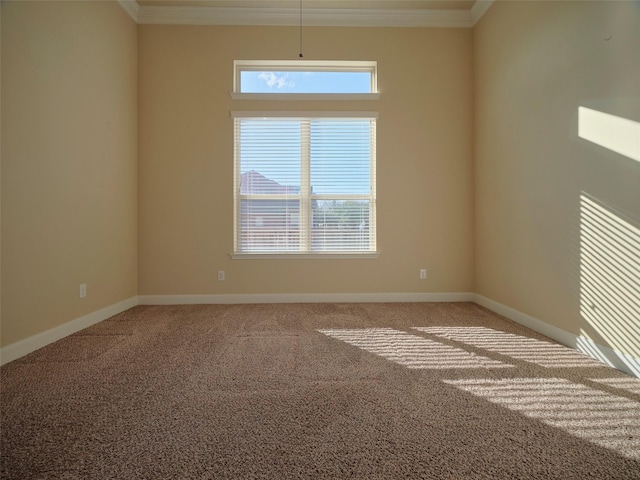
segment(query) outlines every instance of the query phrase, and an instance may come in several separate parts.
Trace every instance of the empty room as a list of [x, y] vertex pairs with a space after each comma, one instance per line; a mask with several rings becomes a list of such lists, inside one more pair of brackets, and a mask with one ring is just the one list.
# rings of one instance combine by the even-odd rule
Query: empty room
[[636, 1], [390, 0], [145, 0], [47, 1], [1, 0], [0, 288], [0, 479], [640, 479], [640, 3]]

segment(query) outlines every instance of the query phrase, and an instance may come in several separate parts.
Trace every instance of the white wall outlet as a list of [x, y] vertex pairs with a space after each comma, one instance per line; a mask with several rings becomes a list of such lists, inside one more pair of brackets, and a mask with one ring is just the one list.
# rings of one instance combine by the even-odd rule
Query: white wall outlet
[[217, 275], [218, 281], [224, 281], [225, 279], [225, 271], [223, 270], [218, 270]]
[[85, 283], [79, 285], [79, 298], [85, 298], [87, 295], [87, 284]]
[[419, 274], [419, 276], [421, 280], [425, 280], [427, 277], [427, 270], [425, 269], [420, 269]]

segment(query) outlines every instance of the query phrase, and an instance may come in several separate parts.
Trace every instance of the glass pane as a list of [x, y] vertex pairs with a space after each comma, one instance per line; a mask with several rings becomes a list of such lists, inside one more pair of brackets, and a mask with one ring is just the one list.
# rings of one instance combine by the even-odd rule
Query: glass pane
[[333, 93], [371, 93], [371, 71], [287, 71], [281, 70], [275, 71], [264, 71], [242, 70], [240, 74], [240, 93], [247, 93]]
[[241, 251], [262, 252], [272, 252], [295, 251], [300, 249], [299, 219], [300, 209], [298, 200], [251, 200], [241, 200], [240, 222], [241, 226], [240, 230], [241, 234], [240, 243]]
[[339, 119], [337, 120], [315, 120], [311, 122], [310, 130], [311, 142], [310, 146], [311, 164], [310, 165], [312, 194], [371, 194], [371, 124], [369, 119]]
[[340, 200], [322, 201], [317, 200], [312, 202], [312, 250], [317, 251], [366, 251], [371, 250], [370, 233], [370, 208], [369, 201]]
[[240, 123], [238, 149], [240, 161], [241, 189], [241, 194], [284, 194], [289, 193], [298, 194], [300, 190], [300, 122], [296, 120], [268, 119], [243, 119]]

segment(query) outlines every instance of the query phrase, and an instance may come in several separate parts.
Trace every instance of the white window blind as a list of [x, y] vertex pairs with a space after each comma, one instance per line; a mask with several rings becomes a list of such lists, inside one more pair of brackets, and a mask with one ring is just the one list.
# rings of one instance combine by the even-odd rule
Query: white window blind
[[371, 253], [376, 251], [375, 142], [376, 115], [369, 113], [310, 114], [302, 116], [288, 116], [284, 113], [259, 115], [248, 112], [235, 112], [234, 116], [235, 130], [235, 253]]

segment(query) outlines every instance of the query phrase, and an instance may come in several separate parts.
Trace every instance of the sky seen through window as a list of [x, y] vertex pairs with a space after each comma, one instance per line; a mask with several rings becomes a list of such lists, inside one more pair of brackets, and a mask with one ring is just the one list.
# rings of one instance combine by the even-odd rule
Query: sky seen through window
[[365, 94], [372, 93], [371, 80], [371, 71], [288, 71], [282, 70], [264, 71], [242, 70], [240, 74], [241, 93], [269, 93], [312, 94], [316, 93], [335, 94]]

